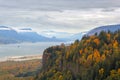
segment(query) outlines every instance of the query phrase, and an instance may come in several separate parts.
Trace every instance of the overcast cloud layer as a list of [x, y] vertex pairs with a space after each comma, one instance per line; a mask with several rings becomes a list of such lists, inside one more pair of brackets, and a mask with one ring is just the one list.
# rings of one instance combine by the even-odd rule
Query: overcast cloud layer
[[0, 25], [4, 25], [12, 27], [17, 29], [20, 28], [26, 27], [30, 27], [39, 32], [41, 31], [52, 30], [59, 31], [76, 33], [78, 32], [87, 31], [98, 26], [112, 24], [120, 24], [120, 0], [0, 0]]

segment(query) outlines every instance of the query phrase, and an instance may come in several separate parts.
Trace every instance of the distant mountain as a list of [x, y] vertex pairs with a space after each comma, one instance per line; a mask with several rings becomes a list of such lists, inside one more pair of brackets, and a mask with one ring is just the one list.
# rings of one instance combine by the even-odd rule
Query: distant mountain
[[94, 35], [95, 33], [99, 33], [98, 34], [102, 31], [109, 31], [114, 32], [120, 29], [120, 24], [116, 24], [118, 25], [113, 25], [101, 26], [97, 28], [91, 30], [86, 34], [90, 36], [90, 35]]
[[48, 42], [57, 41], [61, 41], [55, 38], [48, 38], [41, 35], [36, 32], [32, 31], [32, 29], [28, 28], [20, 29], [19, 31], [15, 31], [14, 29], [4, 26], [0, 26], [0, 43], [3, 44], [17, 43], [24, 42]]
[[65, 38], [69, 36], [72, 36], [73, 34], [74, 33], [61, 32], [53, 31], [49, 30], [51, 31], [42, 31], [41, 33], [42, 35], [50, 38], [54, 37], [59, 38]]
[[67, 37], [68, 40], [74, 41], [78, 39], [79, 40], [83, 39], [81, 38], [88, 32], [80, 32], [82, 33], [77, 33], [71, 36]]
[[47, 37], [49, 37], [58, 38], [59, 40], [68, 41], [73, 41], [77, 39], [81, 40], [82, 36], [87, 32], [75, 33], [77, 34], [73, 33], [62, 32], [50, 31], [42, 31], [41, 34]]
[[9, 43], [16, 43], [20, 41], [18, 39], [20, 38], [18, 36], [20, 35], [14, 30], [8, 27], [4, 26], [0, 26], [0, 43], [8, 44]]
[[32, 31], [32, 29], [28, 28], [22, 28], [24, 29], [20, 29], [19, 34], [21, 37], [22, 42], [23, 41], [32, 42], [36, 42], [45, 41], [43, 42], [48, 41], [52, 41], [52, 39], [42, 36], [36, 32]]

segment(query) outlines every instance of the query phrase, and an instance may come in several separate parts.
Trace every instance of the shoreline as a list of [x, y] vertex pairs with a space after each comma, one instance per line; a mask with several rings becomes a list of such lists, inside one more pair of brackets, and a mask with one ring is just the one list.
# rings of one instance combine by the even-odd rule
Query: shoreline
[[37, 59], [42, 59], [42, 55], [26, 55], [24, 56], [13, 56], [5, 57], [1, 59], [0, 58], [0, 62], [11, 61], [24, 61]]

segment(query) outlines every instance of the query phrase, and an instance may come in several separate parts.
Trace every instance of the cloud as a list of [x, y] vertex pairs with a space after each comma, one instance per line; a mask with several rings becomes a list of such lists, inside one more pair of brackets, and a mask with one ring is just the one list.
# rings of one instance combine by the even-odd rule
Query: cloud
[[120, 1], [118, 0], [0, 0], [0, 8], [4, 10], [5, 9], [21, 10], [33, 10], [31, 11], [36, 10], [49, 10], [47, 11], [52, 10], [61, 10], [59, 11], [68, 10], [82, 9], [89, 8], [107, 8], [120, 7], [120, 3], [119, 5]]
[[28, 27], [32, 27], [33, 29], [39, 31], [37, 32], [44, 30], [52, 30], [61, 31], [74, 32], [79, 32], [89, 30], [96, 27], [97, 26], [109, 24], [116, 24], [120, 22], [119, 17], [120, 19], [119, 12], [120, 14], [120, 10], [118, 7], [117, 9], [111, 12], [105, 12], [101, 10], [103, 9], [98, 9], [82, 10], [64, 10], [63, 12], [55, 11], [9, 11], [4, 11], [0, 13], [0, 24], [14, 27], [15, 28]]
[[120, 23], [120, 15], [119, 17], [120, 12], [120, 8], [119, 0], [79, 0], [0, 0], [0, 11], [1, 9], [0, 16], [0, 24], [3, 25], [9, 26], [17, 29], [19, 28], [30, 27], [39, 32], [42, 31], [47, 30], [51, 30], [75, 33], [89, 30], [98, 26], [110, 24], [116, 24]]

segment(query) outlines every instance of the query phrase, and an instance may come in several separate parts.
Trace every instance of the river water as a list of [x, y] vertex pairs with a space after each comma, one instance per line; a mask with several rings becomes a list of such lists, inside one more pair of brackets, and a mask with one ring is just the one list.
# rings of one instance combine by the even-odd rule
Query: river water
[[15, 56], [13, 57], [18, 56], [23, 56], [38, 55], [42, 55], [44, 50], [49, 47], [52, 46], [59, 45], [63, 42], [41, 42], [37, 43], [27, 43], [15, 44], [1, 45], [0, 46], [0, 59], [3, 59], [8, 57], [12, 57]]

